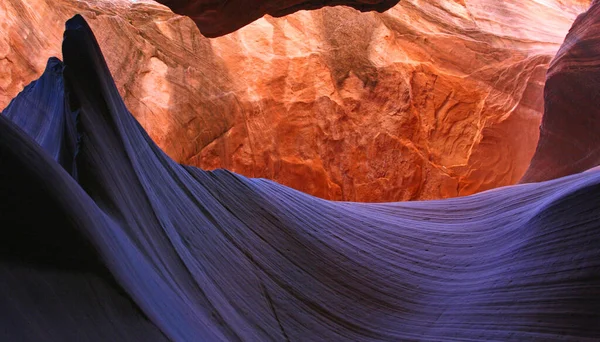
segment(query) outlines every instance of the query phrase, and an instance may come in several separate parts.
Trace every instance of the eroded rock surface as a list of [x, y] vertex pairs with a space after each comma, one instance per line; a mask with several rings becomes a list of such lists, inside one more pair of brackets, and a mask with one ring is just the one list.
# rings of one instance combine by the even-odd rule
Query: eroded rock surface
[[580, 1], [428, 1], [405, 0], [385, 13], [363, 13], [347, 7], [328, 7], [313, 11], [303, 11], [281, 18], [266, 16], [229, 35], [210, 40], [201, 35], [192, 19], [172, 14], [166, 7], [147, 1], [41, 1], [3, 0], [0, 4], [0, 69], [5, 70], [0, 81], [1, 109], [27, 84], [42, 73], [48, 56], [59, 55], [64, 20], [80, 12], [94, 29], [119, 89], [129, 109], [157, 143], [175, 160], [207, 169], [226, 168], [248, 176], [267, 178], [323, 198], [358, 201], [389, 201], [454, 197], [513, 183], [521, 178], [535, 150], [543, 105], [542, 94], [546, 69], [578, 12], [588, 7]]
[[545, 92], [545, 111], [540, 129], [540, 140], [530, 166], [521, 182], [533, 182], [553, 179], [584, 171], [600, 164], [600, 98], [597, 87], [600, 83], [600, 26], [600, 2], [595, 1], [587, 12], [578, 17], [549, 69]]

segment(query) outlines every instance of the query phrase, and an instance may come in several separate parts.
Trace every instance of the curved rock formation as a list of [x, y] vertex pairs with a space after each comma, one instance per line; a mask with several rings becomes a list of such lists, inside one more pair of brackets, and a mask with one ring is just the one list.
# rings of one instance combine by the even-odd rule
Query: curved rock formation
[[594, 340], [600, 338], [600, 210], [600, 170], [596, 170], [548, 182], [507, 187], [467, 197], [438, 201], [377, 204], [327, 202], [264, 179], [250, 179], [223, 170], [209, 172], [175, 163], [155, 145], [125, 107], [91, 31], [80, 15], [68, 22], [63, 45], [64, 64], [52, 58], [42, 78], [25, 89], [0, 116], [0, 277], [0, 312], [0, 335], [4, 341], [125, 340], [129, 341], [334, 340], [370, 341], [427, 340]]
[[382, 12], [394, 6], [400, 0], [271, 0], [162, 0], [157, 1], [167, 6], [176, 13], [192, 18], [204, 36], [209, 37], [217, 37], [231, 33], [266, 15], [277, 17], [288, 15], [301, 10], [313, 10], [328, 6], [345, 5], [361, 11], [375, 11]]
[[600, 3], [595, 0], [590, 9], [578, 17], [548, 71], [545, 93], [544, 95], [546, 106], [540, 130], [540, 140], [530, 166], [520, 182], [533, 182], [553, 179], [584, 171], [600, 164], [600, 99], [597, 86], [600, 82]]
[[232, 34], [216, 39], [204, 39], [190, 19], [176, 16], [163, 6], [147, 1], [44, 1], [2, 0], [0, 34], [0, 69], [9, 71], [0, 83], [0, 108], [44, 70], [45, 56], [60, 55], [61, 23], [75, 13], [82, 13], [96, 32], [125, 103], [156, 143], [176, 161], [208, 169], [225, 168], [247, 176], [267, 178], [322, 198], [357, 201], [384, 201], [445, 198], [468, 194], [517, 182], [526, 170], [537, 143], [538, 127], [543, 107], [542, 94], [546, 68], [581, 6], [579, 1], [427, 1], [405, 0], [385, 13], [363, 13], [341, 6], [301, 12], [282, 18], [264, 17]]

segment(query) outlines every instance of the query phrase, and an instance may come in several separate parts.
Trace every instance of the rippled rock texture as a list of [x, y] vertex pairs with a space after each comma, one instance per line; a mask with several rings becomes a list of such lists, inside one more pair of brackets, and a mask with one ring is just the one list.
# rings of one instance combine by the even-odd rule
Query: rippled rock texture
[[535, 154], [522, 182], [544, 181], [583, 171], [600, 164], [600, 97], [597, 86], [600, 82], [600, 21], [600, 3], [596, 0], [588, 12], [579, 16], [570, 31], [556, 57], [551, 64], [548, 73], [545, 94], [546, 107], [540, 131], [540, 140]]
[[535, 150], [543, 105], [543, 87], [546, 69], [578, 12], [584, 8], [580, 1], [426, 1], [406, 0], [384, 13], [364, 13], [345, 7], [330, 7], [312, 11], [301, 11], [283, 18], [264, 17], [230, 35], [215, 39], [204, 38], [190, 19], [172, 14], [167, 8], [152, 2], [104, 1], [43, 1], [1, 0], [0, 37], [0, 83], [0, 107], [4, 107], [25, 85], [42, 74], [47, 56], [59, 56], [63, 21], [77, 12], [83, 14], [97, 34], [124, 102], [157, 144], [174, 160], [208, 169], [225, 168], [251, 177], [264, 177], [326, 199], [361, 201], [409, 200], [454, 197], [517, 182], [524, 173]]
[[0, 339], [7, 341], [243, 341], [554, 340], [590, 341], [600, 339], [600, 195], [600, 170], [595, 170], [551, 181], [500, 188], [472, 196], [439, 201], [373, 204], [324, 201], [267, 180], [247, 178], [224, 170], [211, 172], [177, 164], [161, 151], [125, 107], [90, 29], [80, 15], [68, 21], [63, 46], [63, 62], [51, 58], [43, 76], [26, 88], [0, 116], [0, 291]]

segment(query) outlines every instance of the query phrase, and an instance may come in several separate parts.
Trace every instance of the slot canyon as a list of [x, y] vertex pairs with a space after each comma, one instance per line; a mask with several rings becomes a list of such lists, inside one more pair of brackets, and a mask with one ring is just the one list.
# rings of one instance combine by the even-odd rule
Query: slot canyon
[[592, 341], [600, 339], [600, 92], [600, 0], [162, 0], [162, 4], [149, 0], [0, 0], [0, 261], [0, 339], [8, 341], [530, 341]]

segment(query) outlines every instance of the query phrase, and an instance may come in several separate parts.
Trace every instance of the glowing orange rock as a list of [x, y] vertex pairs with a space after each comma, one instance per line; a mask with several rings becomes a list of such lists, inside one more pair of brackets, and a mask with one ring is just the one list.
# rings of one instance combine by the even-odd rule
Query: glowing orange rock
[[266, 16], [228, 35], [210, 40], [201, 35], [192, 19], [175, 15], [165, 7], [150, 1], [43, 1], [5, 0], [0, 3], [0, 109], [25, 86], [42, 73], [47, 56], [59, 56], [64, 21], [77, 12], [83, 14], [95, 32], [126, 104], [154, 140], [175, 160], [209, 169], [226, 168], [248, 176], [268, 178], [323, 198], [358, 201], [387, 201], [452, 197], [514, 183], [522, 177], [535, 149], [543, 105], [542, 95], [546, 69], [577, 14], [588, 6], [580, 1], [496, 1], [404, 0], [384, 13], [363, 13], [347, 7], [328, 7], [313, 11], [303, 11], [281, 18]]

